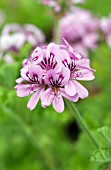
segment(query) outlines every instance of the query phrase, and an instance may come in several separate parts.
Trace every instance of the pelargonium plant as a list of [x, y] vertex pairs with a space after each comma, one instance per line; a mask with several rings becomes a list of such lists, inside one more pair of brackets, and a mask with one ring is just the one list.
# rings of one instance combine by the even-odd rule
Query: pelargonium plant
[[[71, 27], [63, 27], [61, 31], [58, 23], [59, 23], [60, 18], [64, 15], [66, 10], [70, 7], [70, 2], [72, 6], [72, 0], [71, 1], [60, 1], [68, 4], [66, 9], [61, 4], [60, 8], [59, 15], [55, 15], [54, 11], [55, 23], [55, 31], [54, 38], [55, 42], [51, 42], [51, 43], [45, 46], [41, 46], [37, 45], [37, 46], [32, 53], [29, 58], [28, 58], [23, 61], [22, 68], [20, 72], [21, 77], [16, 80], [17, 85], [14, 87], [19, 97], [23, 97], [31, 95], [31, 97], [28, 102], [27, 107], [32, 111], [35, 107], [40, 99], [43, 109], [49, 106], [52, 104], [55, 110], [59, 113], [64, 112], [64, 99], [70, 111], [75, 117], [82, 129], [87, 135], [92, 142], [95, 147], [98, 148], [98, 143], [95, 138], [90, 131], [76, 107], [73, 103], [78, 101], [80, 99], [85, 99], [88, 95], [88, 90], [79, 82], [84, 81], [94, 80], [94, 70], [90, 66], [90, 62], [89, 58], [78, 52], [73, 49], [74, 46], [72, 42], [70, 47], [69, 43], [65, 40], [71, 40], [67, 38], [74, 38], [76, 35], [80, 37], [86, 46], [91, 47], [95, 47], [95, 43], [98, 38], [94, 38], [97, 36], [96, 32], [97, 25], [94, 19], [90, 13], [86, 12], [86, 14], [82, 11], [78, 10], [75, 12], [77, 16], [69, 22], [69, 20], [67, 17], [68, 24], [74, 28], [71, 31]], [[49, 6], [51, 1], [58, 5], [58, 1], [51, 0], [53, 1], [44, 0]], [[69, 35], [65, 34], [60, 36], [62, 30], [66, 31], [70, 31]], [[63, 43], [60, 44], [60, 37], [64, 37], [66, 38], [61, 38]], [[78, 20], [79, 12], [81, 12], [81, 16]], [[77, 28], [75, 29], [74, 27], [77, 23]], [[54, 169], [56, 168], [51, 168]]]
[[84, 10], [80, 8], [73, 7], [63, 18], [62, 17], [60, 21], [60, 25], [61, 41], [63, 36], [71, 45], [72, 46], [77, 50], [82, 52], [83, 53], [87, 56], [88, 56], [88, 50], [93, 50], [97, 47], [97, 43], [99, 38], [98, 32], [99, 24], [99, 20], [92, 15], [90, 11]]
[[73, 48], [69, 45], [67, 41], [64, 38], [65, 45], [60, 45], [53, 42], [46, 46], [39, 48], [41, 47], [36, 47], [34, 51], [32, 53], [30, 58], [25, 60], [23, 63], [23, 67], [21, 70], [21, 77], [15, 81], [18, 83], [15, 87], [16, 92], [17, 90], [17, 95], [20, 97], [24, 97], [30, 95], [32, 95], [27, 105], [27, 107], [31, 110], [33, 110], [36, 106], [40, 98], [41, 102], [41, 106], [45, 108], [51, 104], [53, 105], [54, 109], [58, 112], [63, 112], [64, 108], [64, 102], [63, 98], [65, 98], [72, 101], [72, 102], [76, 102], [80, 99], [79, 98], [83, 99], [87, 97], [88, 96], [88, 92], [86, 88], [81, 84], [77, 81], [88, 80], [93, 80], [94, 78], [94, 70], [90, 68], [90, 60], [80, 53], [75, 52]]

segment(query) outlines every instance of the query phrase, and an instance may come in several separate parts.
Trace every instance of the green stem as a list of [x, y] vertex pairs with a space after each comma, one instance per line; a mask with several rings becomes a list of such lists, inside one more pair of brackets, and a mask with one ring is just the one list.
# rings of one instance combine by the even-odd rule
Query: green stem
[[92, 143], [95, 148], [99, 148], [98, 142], [96, 140], [93, 136], [87, 125], [84, 121], [81, 115], [78, 110], [74, 104], [74, 103], [71, 102], [67, 100], [65, 100], [67, 104], [67, 105], [69, 108], [69, 109], [74, 117], [75, 117], [79, 124], [82, 130], [85, 132], [89, 139]]
[[54, 39], [55, 43], [59, 44], [60, 42], [60, 32], [59, 23], [59, 19], [60, 18], [56, 17], [55, 25], [54, 30], [55, 28], [54, 33]]
[[36, 139], [36, 138], [32, 132], [32, 130], [28, 127], [29, 126], [25, 124], [21, 118], [10, 109], [6, 107], [2, 107], [1, 105], [1, 108], [6, 115], [8, 116], [20, 125], [21, 129], [24, 131], [25, 135], [32, 145], [38, 150], [40, 150], [41, 154], [44, 158], [46, 163], [50, 170], [57, 170], [57, 169], [54, 164], [54, 160], [53, 160], [51, 155], [50, 154], [50, 153], [47, 148], [42, 146], [40, 141]]

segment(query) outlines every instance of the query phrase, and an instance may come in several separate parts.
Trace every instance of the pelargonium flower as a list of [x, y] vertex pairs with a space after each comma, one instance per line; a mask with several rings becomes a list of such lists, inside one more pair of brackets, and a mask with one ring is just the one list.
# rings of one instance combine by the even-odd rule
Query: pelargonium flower
[[89, 59], [84, 57], [82, 54], [78, 53], [75, 52], [65, 39], [64, 40], [65, 45], [59, 45], [54, 43], [50, 43], [50, 44], [44, 47], [36, 47], [34, 51], [32, 53], [31, 58], [27, 59], [23, 62], [23, 67], [21, 70], [21, 77], [15, 81], [19, 84], [15, 86], [15, 90], [17, 91], [17, 95], [20, 97], [28, 96], [28, 95], [32, 94], [32, 96], [27, 105], [30, 110], [33, 110], [36, 106], [37, 103], [40, 98], [42, 106], [42, 107], [46, 108], [48, 105], [53, 104], [54, 109], [58, 112], [63, 112], [64, 108], [64, 98], [68, 98], [67, 99], [72, 101], [73, 102], [77, 102], [80, 97], [82, 99], [87, 97], [88, 96], [88, 92], [86, 88], [77, 81], [80, 80], [93, 80], [94, 78], [94, 70], [90, 68], [90, 63]]
[[28, 43], [33, 47], [31, 48], [35, 48], [38, 45], [42, 45], [44, 43], [45, 39], [45, 37], [42, 31], [38, 28], [33, 25], [29, 24], [26, 24], [22, 26], [18, 24], [6, 24], [1, 34], [0, 39], [0, 54], [1, 52], [3, 56], [2, 58], [4, 57], [4, 53], [10, 52], [19, 53], [22, 47], [27, 43]]
[[71, 11], [66, 14], [60, 21], [61, 39], [61, 41], [63, 36], [75, 49], [84, 53], [85, 52], [87, 56], [88, 50], [88, 49], [93, 50], [97, 47], [97, 42], [99, 37], [97, 32], [99, 25], [99, 23], [97, 19], [88, 11], [78, 8], [72, 8]]
[[19, 51], [22, 46], [27, 42], [31, 44], [32, 46], [33, 47], [34, 47], [43, 43], [44, 43], [45, 39], [45, 37], [42, 31], [38, 28], [33, 25], [29, 24], [26, 24], [22, 26], [18, 24], [7, 24], [4, 28], [1, 35], [0, 40], [0, 47], [1, 45], [0, 49], [4, 51], [7, 50], [11, 50], [15, 52]]
[[103, 33], [105, 37], [106, 41], [111, 49], [111, 15], [110, 13], [109, 17], [104, 17], [100, 19], [100, 29]]

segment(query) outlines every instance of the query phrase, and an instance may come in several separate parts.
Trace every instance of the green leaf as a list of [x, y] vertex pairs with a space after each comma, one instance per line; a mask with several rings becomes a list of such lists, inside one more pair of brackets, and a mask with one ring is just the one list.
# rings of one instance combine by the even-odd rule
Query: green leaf
[[5, 64], [1, 66], [0, 71], [0, 86], [2, 86], [8, 89], [13, 89], [14, 85], [15, 85], [15, 81], [18, 77], [19, 71], [19, 66], [20, 68], [19, 63], [15, 63], [13, 64]]
[[106, 127], [99, 128], [98, 131], [102, 137], [103, 137], [105, 141], [110, 147], [111, 149], [111, 129], [109, 127], [105, 126]]
[[[26, 43], [22, 48], [19, 55], [18, 56], [18, 61], [22, 61], [21, 62], [25, 59], [30, 57], [30, 54], [32, 50], [32, 45], [30, 43]], [[15, 59], [16, 59], [16, 58], [15, 57]]]
[[106, 163], [111, 161], [111, 150], [110, 150], [106, 148], [101, 148], [103, 149], [100, 149], [94, 153], [92, 157], [91, 156], [91, 161], [101, 163]]

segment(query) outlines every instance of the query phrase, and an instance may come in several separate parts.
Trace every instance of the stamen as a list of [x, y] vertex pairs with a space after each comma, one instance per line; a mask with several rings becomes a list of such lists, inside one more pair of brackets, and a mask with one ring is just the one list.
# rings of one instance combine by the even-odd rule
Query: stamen
[[78, 71], [79, 72], [75, 72], [74, 75], [75, 76], [73, 77], [78, 78], [76, 77], [81, 78], [83, 77], [82, 73]]

